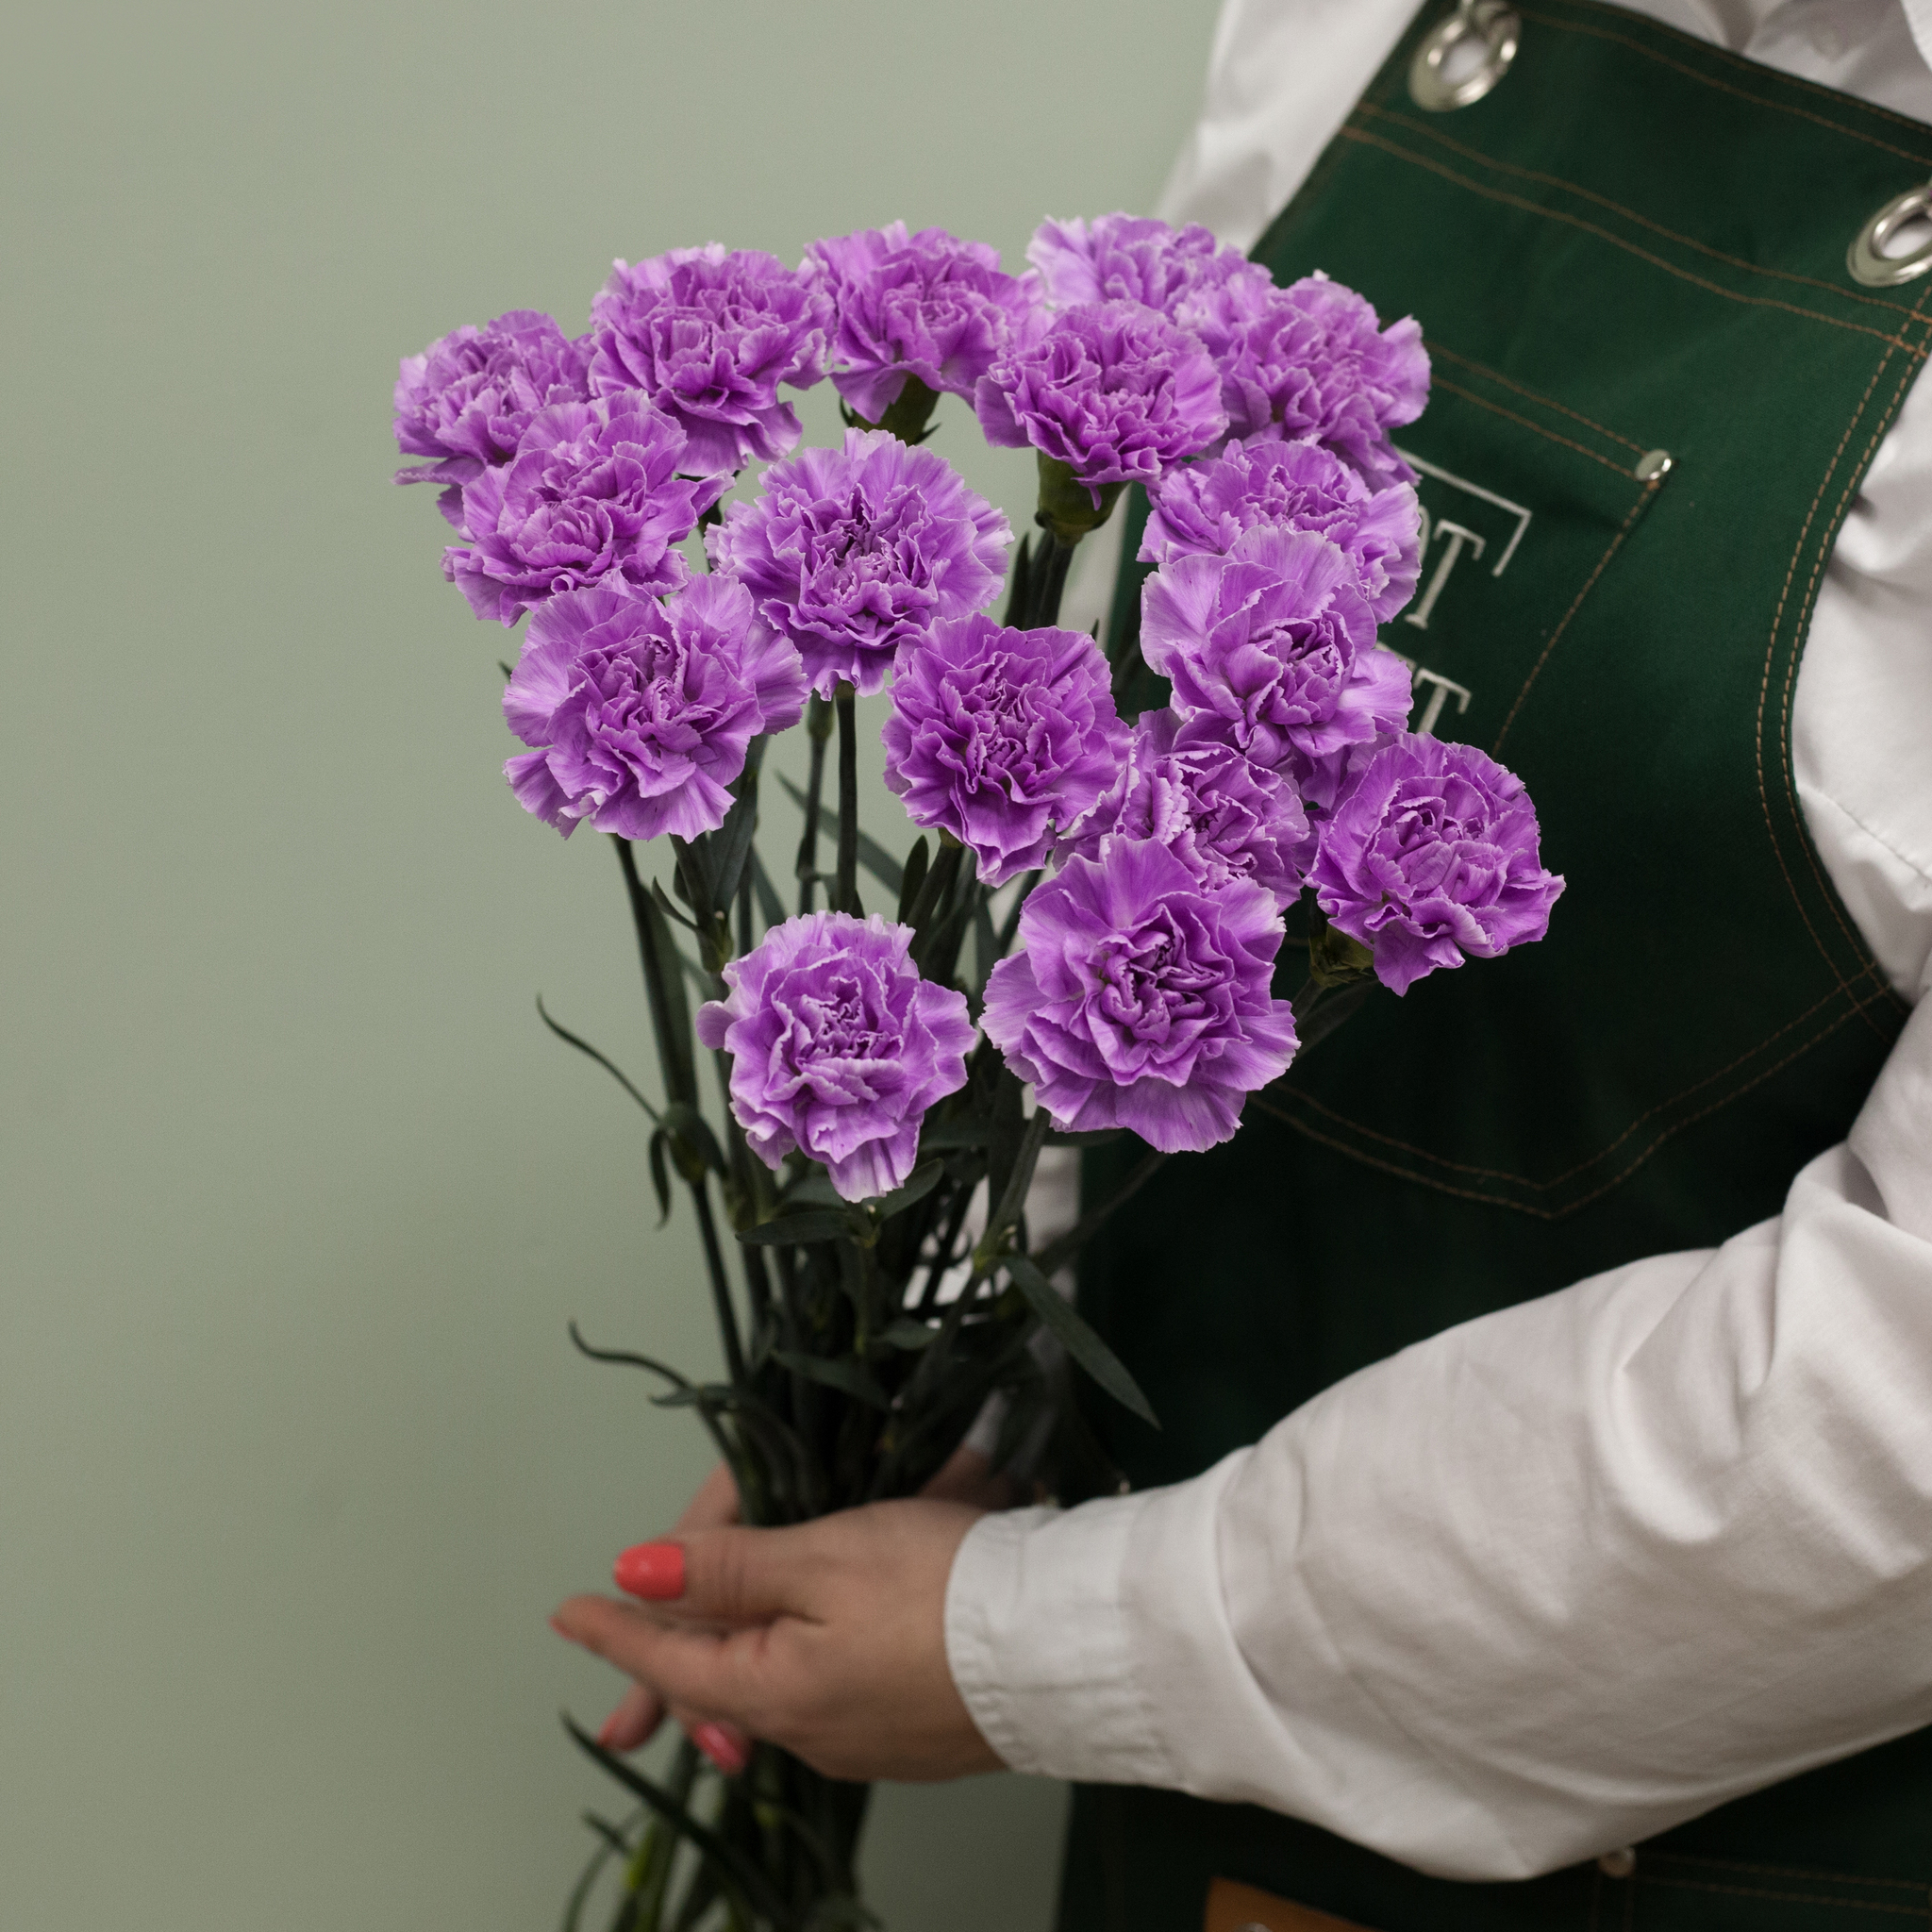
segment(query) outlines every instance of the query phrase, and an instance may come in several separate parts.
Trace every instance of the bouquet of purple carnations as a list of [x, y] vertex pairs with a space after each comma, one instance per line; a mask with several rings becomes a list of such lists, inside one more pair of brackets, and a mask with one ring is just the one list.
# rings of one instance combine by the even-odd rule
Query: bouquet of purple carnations
[[[527, 626], [504, 697], [517, 801], [567, 837], [582, 823], [612, 838], [637, 932], [662, 1091], [654, 1101], [594, 1051], [649, 1116], [648, 1172], [664, 1213], [681, 1182], [704, 1240], [726, 1379], [696, 1382], [641, 1354], [580, 1347], [647, 1369], [710, 1430], [750, 1523], [782, 1524], [921, 1489], [992, 1404], [1007, 1445], [1048, 1440], [1047, 1488], [1079, 1492], [1067, 1363], [1147, 1415], [1130, 1374], [1052, 1285], [1057, 1270], [1159, 1162], [1227, 1141], [1244, 1108], [1378, 980], [1391, 989], [1541, 937], [1562, 882], [1541, 867], [1534, 809], [1520, 781], [1477, 750], [1408, 733], [1409, 667], [1376, 638], [1416, 587], [1421, 512], [1391, 433], [1423, 410], [1429, 369], [1413, 320], [1383, 328], [1365, 299], [1319, 275], [1287, 288], [1205, 231], [1119, 215], [1043, 225], [1017, 278], [989, 247], [900, 225], [811, 244], [801, 267], [716, 244], [615, 267], [578, 339], [525, 310], [453, 332], [401, 366], [395, 433], [457, 533], [442, 564], [477, 616]], [[575, 1732], [639, 1805], [629, 1821], [594, 1821], [600, 1845], [564, 1920], [576, 1927], [608, 1860], [622, 1873], [614, 1924], [629, 1932], [865, 1924], [853, 1870], [864, 1795], [765, 1745], [727, 1776], [686, 1744], [661, 1783]], [[1093, 637], [1057, 624], [1070, 558], [1132, 484], [1147, 493], [1140, 638], [1109, 663]], [[1038, 525], [1010, 561], [1008, 524], [926, 445], [941, 395], [961, 397], [991, 442], [1038, 451]], [[1055, 1240], [1031, 1242], [1025, 1207], [1042, 1148], [1128, 1135], [1144, 1145], [1123, 1186]], [[887, 691], [886, 778], [920, 834], [903, 863], [859, 826], [856, 696]], [[796, 861], [777, 874], [757, 845], [765, 746], [802, 721], [809, 745]], [[850, 425], [839, 448], [808, 448], [783, 391], [831, 377]], [[1156, 675], [1166, 706], [1125, 718], [1120, 700]], [[706, 1117], [699, 1050], [711, 1055], [720, 1105]], [[724, 501], [753, 463], [765, 465], [751, 493]]]

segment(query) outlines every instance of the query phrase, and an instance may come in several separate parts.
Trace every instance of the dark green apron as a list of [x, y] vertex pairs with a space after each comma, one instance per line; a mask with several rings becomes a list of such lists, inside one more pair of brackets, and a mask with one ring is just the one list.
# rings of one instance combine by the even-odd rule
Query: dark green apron
[[[1138, 1375], [1165, 1424], [1158, 1434], [1101, 1401], [1091, 1420], [1137, 1488], [1191, 1476], [1336, 1380], [1431, 1333], [1643, 1256], [1711, 1245], [1775, 1213], [1799, 1167], [1845, 1135], [1904, 1019], [1809, 842], [1791, 777], [1790, 696], [1820, 577], [1863, 473], [1932, 343], [1932, 282], [1864, 290], [1845, 271], [1846, 245], [1874, 208], [1932, 174], [1932, 129], [1773, 72], [1610, 7], [1541, 0], [1524, 7], [1521, 54], [1496, 91], [1460, 112], [1418, 112], [1406, 75], [1429, 7], [1255, 253], [1284, 283], [1319, 267], [1425, 328], [1436, 377], [1427, 414], [1396, 440], [1417, 467], [1431, 525], [1420, 601], [1384, 638], [1419, 664], [1418, 722], [1491, 749], [1524, 777], [1541, 809], [1546, 862], [1569, 877], [1546, 942], [1374, 998], [1210, 1157], [1171, 1164], [1088, 1257], [1081, 1303]], [[1835, 1927], [1932, 1919], [1932, 1731], [1729, 1805], [1641, 1847], [1628, 1877], [1588, 1865], [1519, 1885], [1434, 1881], [1307, 1824], [1155, 1790], [1095, 1787], [1076, 1794], [1063, 1898], [1067, 1932], [1194, 1932], [1216, 1874], [1388, 1932], [1498, 1927]], [[1137, 621], [1140, 568], [1126, 565], [1115, 622]]]

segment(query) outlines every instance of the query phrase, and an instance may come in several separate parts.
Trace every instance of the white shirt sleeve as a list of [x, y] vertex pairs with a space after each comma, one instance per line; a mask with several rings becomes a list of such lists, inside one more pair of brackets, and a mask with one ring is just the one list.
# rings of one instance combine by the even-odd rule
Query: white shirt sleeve
[[[1916, 1010], [1847, 1140], [1796, 1175], [1781, 1216], [1708, 1251], [1656, 1257], [1441, 1334], [1335, 1386], [1195, 1481], [1073, 1509], [986, 1518], [962, 1545], [948, 1590], [946, 1644], [955, 1677], [988, 1741], [1015, 1768], [1091, 1781], [1148, 1783], [1287, 1811], [1442, 1876], [1518, 1879], [1637, 1840], [1738, 1795], [1932, 1723], [1932, 1001], [1924, 1001], [1932, 956], [1932, 381], [1921, 380], [1874, 467], [1823, 585], [1793, 705], [1794, 772], [1814, 842], [1875, 957]], [[1233, 0], [1224, 14], [1205, 123], [1184, 154], [1162, 210], [1246, 241], [1292, 188], [1408, 14], [1407, 0]], [[1286, 18], [1341, 39], [1333, 64], [1291, 77], [1295, 112], [1280, 112]], [[1254, 92], [1258, 55], [1275, 63], [1273, 93]]]
[[1149, 1783], [1305, 1817], [1423, 1870], [1462, 1878], [1524, 1877], [1642, 1838], [1749, 1790], [1932, 1722], [1932, 1001], [1920, 1005], [1849, 1138], [1797, 1176], [1782, 1216], [1707, 1252], [1651, 1258], [1445, 1333], [1340, 1383], [1195, 1481], [1077, 1508], [987, 1518], [963, 1544], [948, 1591], [947, 1640], [955, 1677], [988, 1741], [1015, 1768], [1090, 1781]]

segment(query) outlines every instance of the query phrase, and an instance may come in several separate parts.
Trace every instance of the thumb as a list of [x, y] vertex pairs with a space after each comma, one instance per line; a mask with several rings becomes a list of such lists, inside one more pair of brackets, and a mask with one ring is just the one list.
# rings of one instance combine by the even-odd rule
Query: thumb
[[678, 1618], [716, 1624], [761, 1624], [788, 1615], [808, 1617], [812, 1564], [808, 1557], [812, 1525], [758, 1529], [734, 1525], [685, 1532], [673, 1539], [635, 1546], [621, 1554], [612, 1572], [618, 1587]]

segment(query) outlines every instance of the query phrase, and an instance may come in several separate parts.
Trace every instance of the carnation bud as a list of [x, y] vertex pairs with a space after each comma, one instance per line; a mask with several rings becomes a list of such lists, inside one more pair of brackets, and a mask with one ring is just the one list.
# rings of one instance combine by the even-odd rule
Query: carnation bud
[[1040, 480], [1038, 521], [1060, 544], [1072, 549], [1087, 535], [1106, 523], [1125, 486], [1122, 481], [1097, 485], [1098, 504], [1093, 501], [1096, 491], [1076, 479], [1071, 464], [1041, 452], [1037, 456]]

